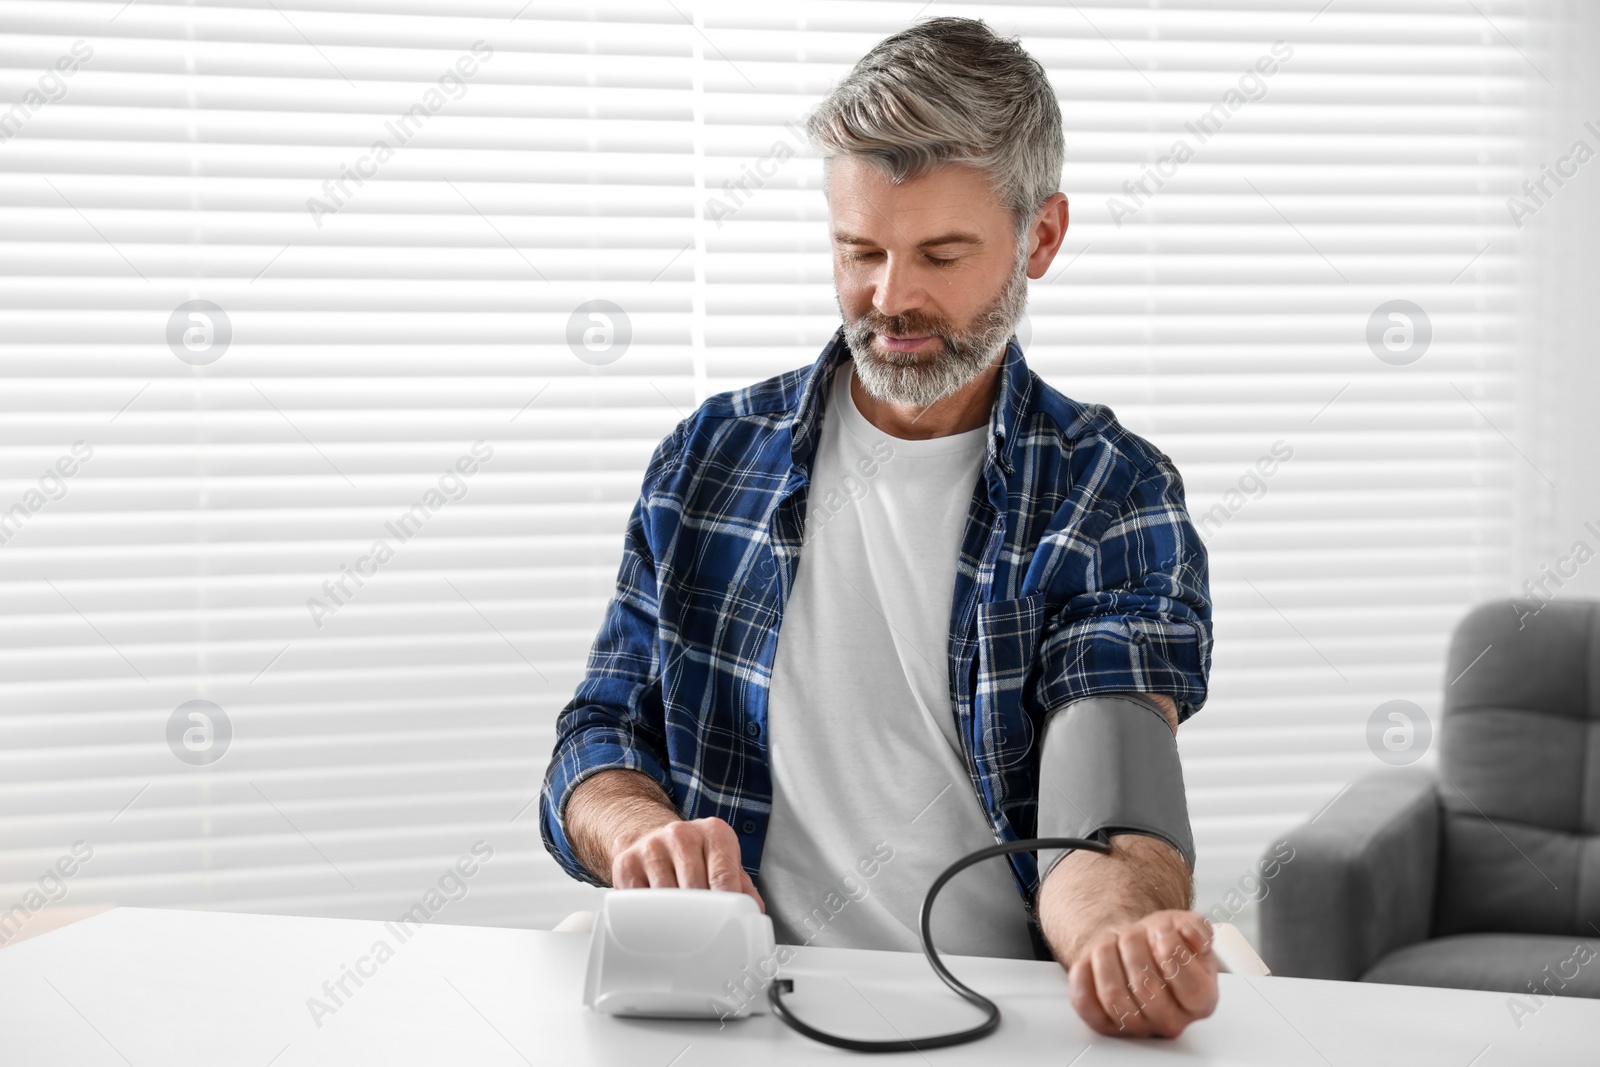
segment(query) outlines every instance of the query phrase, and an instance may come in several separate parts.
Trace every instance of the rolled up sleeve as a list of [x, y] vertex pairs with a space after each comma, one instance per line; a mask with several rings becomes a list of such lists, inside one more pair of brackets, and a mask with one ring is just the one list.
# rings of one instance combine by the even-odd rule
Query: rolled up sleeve
[[1123, 692], [1163, 694], [1175, 699], [1180, 721], [1197, 711], [1206, 699], [1212, 636], [1206, 549], [1187, 514], [1181, 478], [1165, 456], [1133, 480], [1129, 491], [1113, 509], [1098, 536], [1073, 545], [1081, 560], [1081, 593], [1068, 599], [1044, 627], [1035, 700], [1046, 711], [1090, 695]]
[[579, 862], [566, 835], [565, 812], [572, 790], [588, 777], [609, 769], [630, 769], [648, 774], [672, 797], [660, 688], [658, 591], [655, 553], [651, 543], [651, 501], [658, 478], [678, 452], [683, 424], [658, 445], [648, 464], [640, 494], [628, 521], [615, 590], [589, 654], [585, 673], [572, 698], [557, 717], [555, 746], [545, 774], [540, 798], [541, 834], [545, 847], [570, 876], [593, 885], [604, 885]]

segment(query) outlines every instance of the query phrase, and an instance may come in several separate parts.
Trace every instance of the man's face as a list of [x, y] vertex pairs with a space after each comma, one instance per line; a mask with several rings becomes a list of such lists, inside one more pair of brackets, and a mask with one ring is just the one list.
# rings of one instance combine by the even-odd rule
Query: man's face
[[897, 187], [869, 164], [846, 155], [833, 159], [828, 176], [836, 296], [862, 388], [877, 400], [922, 407], [939, 401], [970, 383], [992, 363], [1010, 337], [1026, 306], [1029, 257], [1015, 246], [1013, 219], [978, 172], [964, 165], [947, 165]]

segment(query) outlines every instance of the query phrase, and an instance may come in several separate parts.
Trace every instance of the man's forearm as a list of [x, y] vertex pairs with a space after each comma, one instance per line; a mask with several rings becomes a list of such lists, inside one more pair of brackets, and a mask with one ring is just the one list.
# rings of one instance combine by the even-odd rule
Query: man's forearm
[[1142, 835], [1124, 834], [1111, 836], [1112, 854], [1106, 855], [1080, 850], [1064, 857], [1050, 872], [1039, 892], [1038, 903], [1041, 928], [1057, 960], [1069, 967], [1076, 961], [1085, 943], [1101, 930], [1118, 923], [1129, 922], [1158, 911], [1189, 908], [1192, 898], [1192, 879], [1186, 864], [1174, 849], [1161, 840]]
[[666, 824], [680, 820], [681, 816], [655, 780], [642, 772], [626, 769], [612, 769], [595, 774], [581, 782], [572, 792], [567, 804], [565, 820], [566, 836], [575, 856], [594, 876], [607, 885], [611, 884], [613, 857], [640, 837]]

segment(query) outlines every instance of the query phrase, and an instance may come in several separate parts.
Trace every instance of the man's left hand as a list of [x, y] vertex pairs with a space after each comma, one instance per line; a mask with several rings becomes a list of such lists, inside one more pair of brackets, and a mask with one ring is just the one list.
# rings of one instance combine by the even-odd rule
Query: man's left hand
[[1163, 910], [1100, 930], [1085, 943], [1068, 971], [1071, 1003], [1084, 1022], [1097, 1032], [1109, 1036], [1178, 1036], [1189, 1024], [1212, 1014], [1218, 1001], [1217, 964], [1211, 946], [1212, 930], [1208, 921], [1196, 911]]

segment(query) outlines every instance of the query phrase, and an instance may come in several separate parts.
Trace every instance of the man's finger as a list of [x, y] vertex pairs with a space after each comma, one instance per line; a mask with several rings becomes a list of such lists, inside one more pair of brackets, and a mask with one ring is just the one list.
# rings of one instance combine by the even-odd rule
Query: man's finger
[[1170, 924], [1197, 955], [1209, 955], [1211, 948], [1215, 935], [1214, 929], [1205, 917], [1197, 913], [1178, 913]]
[[1096, 940], [1087, 954], [1091, 960], [1096, 996], [1104, 1011], [1111, 1018], [1116, 1034], [1128, 1036], [1143, 1036], [1149, 1033], [1150, 1028], [1130, 990], [1115, 937], [1105, 937]]
[[648, 881], [648, 888], [669, 888], [677, 886], [674, 864], [668, 852], [666, 843], [659, 836], [653, 835], [643, 840], [636, 848], [642, 853], [640, 859]]
[[635, 870], [638, 866], [630, 854], [623, 851], [611, 857], [611, 889], [634, 889]]
[[662, 832], [669, 855], [673, 863], [676, 883], [679, 887], [704, 889], [709, 887], [706, 858], [708, 844], [702, 831], [691, 823], [679, 822], [668, 826]]
[[611, 887], [619, 889], [648, 887], [648, 880], [639, 857], [633, 850], [626, 850], [615, 855], [611, 877]]
[[1196, 954], [1180, 932], [1181, 927], [1161, 923], [1151, 931], [1152, 942], [1157, 958], [1157, 966], [1163, 975], [1172, 975], [1168, 982], [1173, 997], [1193, 1019], [1208, 1017], [1214, 1010], [1219, 997], [1214, 956], [1208, 951]]
[[711, 889], [736, 892], [745, 892], [742, 879], [744, 873], [740, 864], [737, 849], [730, 851], [727, 847], [728, 843], [715, 828], [709, 826], [702, 829], [707, 851], [708, 882]]
[[1116, 1022], [1106, 1013], [1098, 998], [1095, 986], [1091, 957], [1086, 956], [1069, 968], [1068, 977], [1070, 1002], [1081, 1019], [1095, 1032], [1113, 1037], [1119, 1033]]
[[1174, 999], [1169, 982], [1165, 981], [1150, 948], [1148, 928], [1141, 924], [1124, 931], [1117, 939], [1117, 946], [1126, 976], [1152, 1032], [1164, 1037], [1177, 1037], [1191, 1020], [1186, 1010]]
[[708, 818], [694, 821], [705, 837], [709, 888], [743, 893], [752, 897], [764, 915], [766, 911], [765, 904], [748, 873], [743, 869], [741, 853], [737, 836], [725, 821], [717, 818]]
[[765, 914], [765, 906], [750, 877], [742, 865], [742, 854], [737, 836], [726, 821], [715, 818], [700, 820], [708, 843], [708, 861], [712, 864], [713, 878], [710, 887], [749, 894], [757, 903], [761, 911]]
[[756, 901], [762, 913], [765, 914], [766, 910], [764, 901], [749, 875], [740, 867], [740, 873], [742, 880], [742, 891], [753, 897]]

